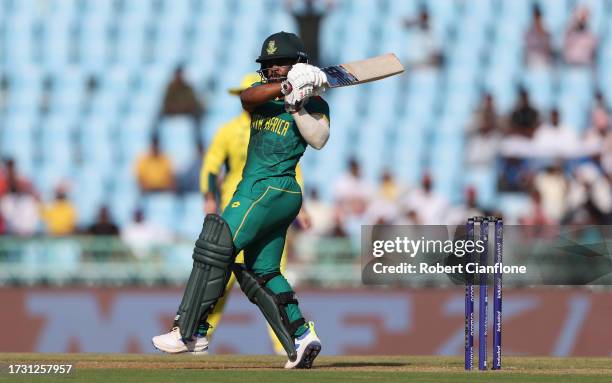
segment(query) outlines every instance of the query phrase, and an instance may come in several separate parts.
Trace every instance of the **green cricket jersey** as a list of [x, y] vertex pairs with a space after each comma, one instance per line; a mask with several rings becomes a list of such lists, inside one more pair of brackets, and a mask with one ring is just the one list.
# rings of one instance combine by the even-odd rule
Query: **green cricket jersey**
[[[271, 177], [288, 176], [295, 177], [295, 169], [306, 148], [307, 144], [300, 133], [293, 117], [285, 109], [283, 100], [272, 100], [257, 107], [251, 114], [251, 130], [246, 163], [243, 172], [243, 179], [259, 180]], [[329, 119], [329, 105], [320, 97], [311, 97], [305, 106], [307, 112], [323, 114]]]

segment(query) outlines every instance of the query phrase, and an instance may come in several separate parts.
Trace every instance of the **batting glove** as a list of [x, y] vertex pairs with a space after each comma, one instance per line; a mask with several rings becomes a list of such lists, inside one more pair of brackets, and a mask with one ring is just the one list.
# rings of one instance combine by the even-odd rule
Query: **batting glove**
[[305, 104], [309, 97], [313, 95], [314, 88], [312, 85], [306, 84], [299, 89], [293, 88], [291, 92], [285, 96], [285, 106], [288, 111], [296, 111], [300, 109], [303, 104]]

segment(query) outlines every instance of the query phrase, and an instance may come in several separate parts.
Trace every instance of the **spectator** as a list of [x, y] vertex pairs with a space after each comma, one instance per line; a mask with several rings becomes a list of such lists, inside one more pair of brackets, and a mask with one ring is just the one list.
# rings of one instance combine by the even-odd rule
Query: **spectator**
[[600, 160], [600, 164], [603, 170], [611, 181], [612, 179], [612, 131], [608, 130], [603, 142], [602, 147]]
[[347, 238], [349, 234], [345, 231], [341, 216], [338, 213], [334, 214], [334, 218], [333, 222], [334, 222], [332, 229], [330, 233], [330, 237], [335, 238]]
[[361, 172], [361, 167], [355, 158], [350, 158], [348, 162], [348, 172], [340, 176], [336, 181], [333, 187], [333, 194], [336, 206], [342, 215], [356, 214], [360, 215], [364, 213], [370, 200], [374, 196], [373, 188], [367, 181], [363, 180]]
[[591, 112], [591, 120], [593, 125], [595, 125], [595, 121], [602, 121], [602, 124], [608, 125], [610, 121], [610, 111], [606, 101], [603, 94], [600, 90], [596, 90], [594, 96], [595, 100], [594, 105]]
[[402, 207], [405, 212], [414, 211], [416, 214], [416, 221], [426, 225], [438, 225], [446, 223], [449, 206], [445, 198], [438, 195], [433, 191], [433, 181], [430, 175], [427, 173], [422, 176], [421, 188], [413, 191], [402, 201]]
[[568, 213], [564, 220], [565, 223], [580, 224], [608, 224], [612, 223], [611, 217], [612, 213], [612, 186], [609, 179], [605, 177], [595, 165], [591, 164], [584, 164], [575, 169], [574, 176], [569, 185], [567, 196]]
[[333, 208], [327, 203], [319, 198], [318, 190], [316, 188], [312, 188], [308, 194], [308, 197], [304, 203], [305, 206], [311, 218], [311, 223], [310, 234], [323, 236], [331, 233], [334, 225]]
[[91, 235], [100, 236], [115, 236], [119, 234], [119, 230], [118, 227], [112, 220], [107, 206], [101, 206], [98, 211], [97, 217], [95, 222], [88, 228], [87, 233]]
[[98, 81], [96, 75], [90, 75], [87, 79], [84, 95], [81, 102], [81, 106], [83, 113], [90, 113], [93, 105], [94, 99], [99, 87]]
[[398, 201], [401, 194], [404, 191], [402, 186], [398, 183], [388, 169], [385, 169], [382, 174], [377, 194], [378, 198], [394, 203]]
[[397, 225], [422, 225], [423, 223], [420, 219], [416, 211], [414, 210], [406, 210], [399, 216], [395, 223]]
[[7, 75], [3, 73], [2, 72], [0, 79], [0, 113], [4, 112], [7, 106], [10, 94], [10, 83]]
[[38, 202], [34, 195], [28, 192], [16, 178], [13, 177], [8, 179], [8, 190], [0, 199], [0, 213], [4, 218], [6, 233], [11, 235], [28, 236], [34, 235], [38, 231], [40, 220]]
[[161, 152], [159, 145], [159, 141], [157, 136], [153, 136], [151, 140], [151, 145], [149, 151], [138, 159], [136, 166], [136, 172], [139, 185], [141, 192], [145, 193], [150, 192], [161, 192], [174, 190], [175, 186], [173, 166], [169, 158]]
[[524, 38], [525, 42], [525, 52], [524, 59], [527, 66], [531, 68], [546, 68], [552, 63], [553, 57], [553, 53], [550, 34], [544, 25], [540, 7], [537, 4], [532, 7], [532, 23], [526, 33]]
[[397, 219], [397, 204], [402, 194], [405, 190], [394, 178], [392, 174], [388, 170], [384, 170], [380, 180], [377, 192], [369, 205], [366, 215], [367, 222], [371, 224], [389, 224]]
[[557, 158], [564, 158], [571, 157], [577, 150], [577, 146], [578, 138], [573, 129], [561, 124], [560, 114], [557, 108], [551, 108], [549, 121], [544, 123], [538, 127], [534, 134], [533, 139], [534, 148], [542, 157]]
[[517, 103], [511, 113], [510, 118], [510, 133], [530, 137], [532, 136], [538, 123], [538, 112], [531, 104], [528, 92], [525, 88], [519, 88], [519, 95]]
[[542, 201], [542, 197], [540, 193], [536, 190], [532, 189], [529, 194], [529, 209], [528, 207], [529, 214], [523, 216], [519, 218], [519, 223], [523, 225], [533, 226], [542, 225], [549, 225], [554, 223], [553, 220], [548, 217]]
[[566, 198], [568, 186], [566, 179], [563, 173], [562, 164], [559, 162], [551, 166], [547, 167], [545, 171], [537, 173], [534, 179], [534, 188], [542, 198], [542, 206], [545, 214], [550, 220], [559, 223], [565, 213], [566, 207]]
[[323, 19], [328, 12], [333, 6], [331, 2], [327, 0], [323, 5], [321, 1], [311, 0], [302, 0], [297, 6], [293, 0], [287, 0], [287, 8], [294, 18], [298, 26], [299, 35], [304, 45], [305, 50], [309, 56], [309, 63], [315, 65], [320, 65], [320, 50], [319, 46], [320, 36], [320, 26]]
[[607, 148], [607, 143], [611, 134], [610, 129], [610, 117], [604, 102], [600, 100], [601, 101], [596, 101], [596, 105], [592, 113], [592, 122], [591, 120], [592, 127], [587, 130], [584, 136], [583, 143], [584, 154], [597, 157], [601, 155], [604, 159], [611, 154], [603, 149], [605, 145]]
[[563, 50], [564, 59], [567, 64], [575, 66], [589, 66], [593, 64], [597, 51], [598, 42], [596, 37], [589, 29], [589, 20], [590, 16], [589, 11], [586, 7], [579, 7], [574, 14], [566, 32]]
[[9, 188], [9, 177], [7, 163], [10, 160], [5, 160], [0, 168], [0, 197], [1, 197], [8, 192]]
[[17, 184], [17, 188], [22, 192], [31, 194], [36, 198], [36, 194], [33, 187], [31, 183], [27, 178], [22, 176], [17, 169], [16, 163], [12, 158], [8, 158], [4, 160], [4, 169], [0, 168], [0, 197], [9, 192], [9, 184], [13, 182]]
[[367, 218], [368, 207], [374, 196], [374, 189], [372, 185], [362, 178], [361, 169], [359, 163], [354, 159], [349, 159], [349, 172], [340, 177], [334, 186], [334, 194], [337, 212], [339, 221], [342, 227], [341, 231], [347, 235], [351, 240], [357, 243], [361, 232], [361, 226], [372, 223]]
[[68, 199], [66, 195], [66, 191], [63, 187], [59, 187], [56, 191], [55, 196], [55, 200], [42, 208], [42, 217], [46, 224], [47, 231], [50, 235], [57, 236], [61, 236], [73, 234], [76, 230], [77, 216], [76, 208], [74, 206]]
[[430, 24], [430, 17], [427, 7], [423, 6], [419, 10], [419, 15], [417, 19], [408, 19], [404, 20], [404, 26], [411, 29], [416, 27], [411, 43], [410, 56], [407, 62], [414, 68], [438, 68], [442, 66], [444, 62], [444, 55], [441, 45]]
[[194, 137], [196, 142], [201, 140], [201, 134], [200, 129], [201, 121], [205, 112], [205, 107], [203, 102], [199, 99], [197, 94], [193, 87], [185, 78], [182, 66], [178, 66], [175, 70], [173, 78], [167, 86], [164, 97], [163, 102], [162, 116], [170, 116], [185, 115], [193, 118], [194, 130]]
[[525, 192], [532, 176], [529, 169], [528, 160], [518, 156], [501, 156], [499, 167], [500, 168], [497, 185], [498, 191], [507, 192]]
[[489, 126], [492, 130], [496, 131], [501, 128], [502, 122], [500, 117], [497, 111], [497, 107], [493, 95], [489, 92], [485, 92], [482, 97], [479, 105], [472, 116], [472, 120], [468, 128], [468, 132], [473, 133], [478, 131], [485, 125]]
[[39, 112], [41, 115], [45, 115], [49, 112], [51, 105], [55, 84], [52, 76], [48, 76], [43, 79], [42, 90], [40, 95], [39, 104]]
[[488, 167], [495, 163], [498, 152], [498, 148], [500, 137], [498, 132], [499, 122], [499, 118], [496, 112], [495, 107], [494, 100], [491, 94], [488, 93], [484, 95], [481, 105], [475, 113], [473, 120], [474, 126], [469, 129], [469, 134], [466, 153], [466, 162], [468, 166], [475, 167]]
[[162, 227], [154, 224], [145, 220], [143, 211], [141, 209], [137, 209], [133, 215], [133, 221], [121, 230], [121, 238], [132, 250], [134, 255], [139, 258], [143, 258], [147, 256], [155, 246], [158, 246], [170, 242], [172, 238], [171, 233], [170, 233]]
[[471, 135], [468, 139], [466, 153], [466, 164], [471, 167], [490, 167], [494, 165], [497, 157], [500, 138], [499, 136], [490, 125], [483, 125], [476, 133]]
[[200, 172], [202, 167], [205, 149], [202, 141], [196, 141], [196, 153], [190, 164], [177, 176], [177, 188], [178, 193], [200, 192]]
[[468, 217], [483, 216], [485, 215], [485, 211], [478, 207], [477, 189], [473, 186], [469, 186], [465, 191], [465, 203], [456, 207], [452, 208], [448, 221], [449, 224], [457, 225], [461, 225], [465, 223]]

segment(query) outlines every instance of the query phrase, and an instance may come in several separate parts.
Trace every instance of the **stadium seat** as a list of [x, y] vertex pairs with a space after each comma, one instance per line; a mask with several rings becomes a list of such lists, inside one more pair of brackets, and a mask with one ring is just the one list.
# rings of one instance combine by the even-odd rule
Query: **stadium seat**
[[193, 126], [194, 122], [191, 118], [185, 117], [165, 117], [160, 124], [160, 141], [163, 152], [170, 157], [176, 170], [181, 170], [188, 166], [195, 156], [195, 151], [196, 147], [193, 132]]
[[497, 193], [495, 165], [493, 164], [491, 167], [487, 168], [466, 169], [464, 173], [464, 188], [470, 186], [475, 188], [477, 192], [480, 205], [484, 208], [492, 208], [499, 205], [495, 203], [496, 201]]
[[71, 29], [72, 20], [69, 15], [61, 14], [52, 18], [50, 17], [46, 20], [42, 42], [43, 47], [42, 58], [45, 62], [46, 67], [58, 72], [63, 70], [70, 61], [70, 48], [73, 32]]
[[67, 175], [72, 168], [73, 163], [76, 153], [76, 146], [74, 140], [74, 122], [64, 118], [57, 117], [53, 119], [45, 121], [40, 127], [40, 146], [42, 149], [42, 158], [45, 163], [51, 165], [57, 170]]
[[[79, 217], [82, 222], [89, 222], [80, 215], [88, 216], [89, 219], [96, 210], [98, 206], [102, 201], [103, 194], [107, 192], [108, 174], [102, 173], [96, 166], [84, 164], [74, 168], [72, 175], [74, 183], [70, 189], [70, 198], [77, 199], [82, 196], [84, 198], [84, 202], [91, 201], [95, 202], [93, 206], [79, 206]], [[85, 207], [85, 211], [81, 215], [82, 208]]]
[[545, 24], [549, 29], [554, 40], [555, 40], [554, 36], [562, 36], [567, 26], [568, 14], [569, 7], [567, 5], [565, 0], [540, 0], [538, 3], [541, 8]]
[[522, 82], [529, 92], [531, 99], [539, 109], [547, 109], [551, 107], [553, 102], [553, 75], [550, 70], [542, 69], [537, 69], [533, 70], [526, 70], [523, 75], [524, 75]]
[[192, 241], [198, 236], [201, 230], [204, 218], [204, 207], [202, 194], [198, 193], [189, 193], [181, 197], [180, 206], [180, 211], [178, 223], [177, 232], [187, 240]]
[[[101, 74], [106, 70], [110, 52], [110, 42], [107, 34], [111, 23], [108, 16], [104, 16], [104, 14], [93, 13], [86, 16], [82, 21], [80, 27], [80, 37], [77, 41], [77, 48], [79, 53], [78, 58], [78, 63], [86, 70], [92, 73]], [[93, 40], [97, 43], [92, 44]], [[89, 2], [93, 4], [98, 2]]]
[[575, 129], [576, 132], [580, 132], [588, 127], [588, 122], [587, 115], [588, 109], [586, 108], [587, 102], [577, 100], [570, 95], [562, 95], [558, 101], [558, 105], [561, 115], [562, 121], [569, 127]]
[[531, 0], [514, 0], [507, 2], [505, 1], [501, 3], [502, 11], [502, 21], [505, 21], [508, 26], [514, 24], [519, 30], [523, 30], [529, 20], [530, 8]]
[[485, 77], [484, 87], [494, 95], [496, 104], [501, 113], [508, 113], [511, 109], [515, 102], [517, 85], [515, 78], [515, 67], [514, 65], [494, 67]]
[[139, 204], [139, 195], [133, 177], [130, 173], [129, 179], [124, 179], [127, 177], [122, 177], [115, 180], [115, 185], [108, 201], [111, 214], [117, 225], [124, 227], [132, 222], [134, 213]]
[[104, 175], [112, 171], [113, 163], [115, 159], [115, 150], [113, 147], [115, 143], [113, 139], [115, 133], [109, 121], [99, 117], [82, 120], [79, 124], [79, 142], [80, 156], [85, 164], [104, 169]]
[[495, 205], [500, 208], [503, 214], [505, 221], [510, 222], [517, 222], [520, 217], [526, 214], [529, 214], [529, 199], [527, 195], [520, 193], [501, 193], [498, 197], [497, 201]]
[[34, 155], [35, 151], [34, 130], [34, 121], [30, 115], [10, 115], [0, 123], [1, 128], [0, 133], [0, 151], [4, 158], [9, 157], [13, 158], [17, 163], [17, 167], [27, 175], [32, 177], [34, 170]]
[[176, 227], [178, 215], [176, 197], [170, 193], [153, 193], [143, 197], [145, 216], [147, 219], [170, 230], [171, 229]]
[[465, 8], [464, 15], [465, 21], [465, 25], [482, 25], [488, 22], [493, 12], [494, 4], [494, 0], [473, 0], [464, 3]]
[[8, 68], [18, 70], [23, 67], [33, 64], [34, 54], [34, 42], [31, 36], [31, 29], [34, 22], [33, 15], [27, 13], [23, 15], [17, 15], [7, 18], [5, 27], [5, 37], [6, 51], [12, 53], [3, 56], [1, 59]]

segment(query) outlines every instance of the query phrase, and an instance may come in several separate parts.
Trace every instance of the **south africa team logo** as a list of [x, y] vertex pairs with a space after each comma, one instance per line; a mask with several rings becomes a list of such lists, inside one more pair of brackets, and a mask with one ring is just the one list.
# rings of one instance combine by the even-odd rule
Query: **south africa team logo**
[[272, 40], [268, 42], [268, 45], [266, 50], [267, 54], [271, 55], [275, 53], [277, 50], [277, 46], [276, 48], [275, 42], [276, 41]]

